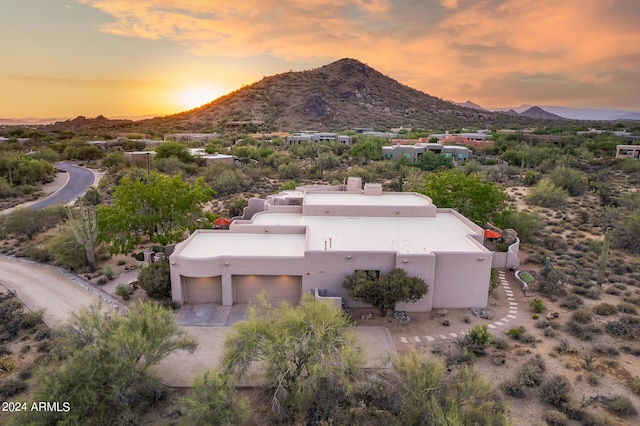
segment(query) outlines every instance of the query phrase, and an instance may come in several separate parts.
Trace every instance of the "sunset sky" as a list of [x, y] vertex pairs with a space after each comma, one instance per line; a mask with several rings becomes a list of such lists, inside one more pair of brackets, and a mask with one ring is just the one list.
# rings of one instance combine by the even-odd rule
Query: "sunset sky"
[[511, 107], [525, 103], [585, 108], [611, 108], [640, 111], [640, 0], [201, 0], [0, 0], [0, 49], [2, 53], [0, 118], [46, 117], [163, 115], [184, 111], [272, 74], [316, 68], [344, 57], [356, 58], [400, 82], [440, 98], [462, 102], [468, 99], [487, 108]]

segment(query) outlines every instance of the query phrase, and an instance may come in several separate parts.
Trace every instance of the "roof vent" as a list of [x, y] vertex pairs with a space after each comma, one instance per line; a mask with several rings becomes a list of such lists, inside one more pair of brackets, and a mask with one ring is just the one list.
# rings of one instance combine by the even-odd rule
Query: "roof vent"
[[364, 187], [364, 195], [369, 196], [382, 195], [382, 185], [379, 183], [366, 183]]

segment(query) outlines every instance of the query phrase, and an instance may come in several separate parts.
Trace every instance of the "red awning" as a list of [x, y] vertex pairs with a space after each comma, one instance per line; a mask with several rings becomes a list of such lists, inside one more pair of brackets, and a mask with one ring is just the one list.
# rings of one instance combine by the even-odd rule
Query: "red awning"
[[486, 229], [484, 233], [485, 238], [490, 239], [496, 239], [501, 238], [501, 234], [499, 232], [491, 230], [492, 229]]
[[223, 217], [218, 217], [220, 218], [215, 219], [213, 223], [214, 225], [219, 226], [226, 226], [230, 225], [231, 221], [230, 220]]

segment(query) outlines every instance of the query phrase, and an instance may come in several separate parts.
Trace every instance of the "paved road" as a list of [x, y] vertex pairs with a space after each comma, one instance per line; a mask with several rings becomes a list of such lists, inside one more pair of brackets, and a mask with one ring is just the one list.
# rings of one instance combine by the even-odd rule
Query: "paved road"
[[72, 163], [57, 162], [54, 167], [65, 171], [70, 175], [67, 183], [63, 188], [46, 198], [30, 206], [39, 209], [57, 203], [67, 204], [73, 202], [89, 188], [95, 181], [95, 175], [91, 170], [78, 166]]

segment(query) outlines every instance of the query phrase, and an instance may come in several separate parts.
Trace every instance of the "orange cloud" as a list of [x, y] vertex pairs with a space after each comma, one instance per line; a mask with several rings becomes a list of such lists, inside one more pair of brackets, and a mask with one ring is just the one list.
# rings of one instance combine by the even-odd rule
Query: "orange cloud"
[[[233, 2], [201, 0], [149, 0], [142, 2], [127, 0], [78, 0], [113, 16], [114, 21], [100, 27], [102, 31], [120, 36], [175, 40], [195, 54], [242, 57], [267, 54], [287, 59], [355, 57], [412, 86], [444, 98], [470, 98], [491, 108], [514, 97], [505, 91], [517, 91], [537, 99], [521, 99], [528, 102], [556, 102], [580, 97], [581, 93], [594, 87], [601, 93], [611, 92], [612, 102], [627, 102], [623, 96], [640, 98], [637, 68], [640, 64], [640, 33], [637, 29], [637, 19], [640, 13], [636, 0], [445, 0], [439, 2], [375, 0], [246, 0]], [[540, 90], [544, 87], [555, 87], [555, 90]], [[558, 90], [558, 86], [572, 89]]]

